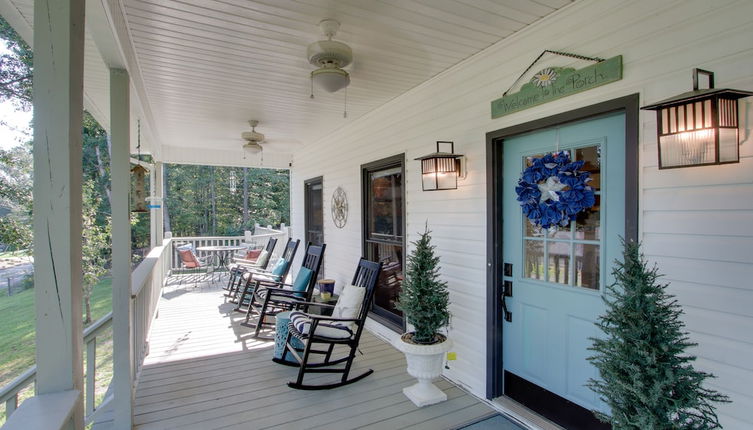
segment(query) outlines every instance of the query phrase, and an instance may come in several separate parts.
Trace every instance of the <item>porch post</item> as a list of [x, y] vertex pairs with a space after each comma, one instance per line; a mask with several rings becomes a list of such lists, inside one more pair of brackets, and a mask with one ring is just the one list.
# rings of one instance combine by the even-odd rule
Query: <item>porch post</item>
[[158, 199], [156, 203], [160, 207], [156, 209], [152, 209], [151, 218], [154, 225], [153, 232], [153, 236], [156, 242], [156, 246], [160, 246], [163, 244], [164, 234], [164, 224], [163, 211], [164, 203], [162, 200], [164, 197], [163, 187], [164, 188], [163, 178], [164, 180], [163, 163], [156, 160], [154, 163], [155, 187], [155, 195]]
[[84, 14], [84, 0], [35, 0], [34, 5], [34, 72], [33, 83], [34, 129], [33, 163], [34, 167], [33, 203], [35, 308], [36, 312], [36, 390], [38, 395], [73, 390], [80, 392], [67, 428], [83, 428], [83, 403], [80, 398], [83, 387], [82, 347], [83, 339], [82, 314], [82, 128], [83, 100]]
[[110, 96], [112, 152], [111, 160], [112, 202], [112, 283], [113, 333], [113, 365], [114, 423], [116, 429], [131, 429], [133, 422], [133, 348], [131, 332], [131, 249], [130, 216], [130, 85], [128, 72], [121, 69], [110, 69]]

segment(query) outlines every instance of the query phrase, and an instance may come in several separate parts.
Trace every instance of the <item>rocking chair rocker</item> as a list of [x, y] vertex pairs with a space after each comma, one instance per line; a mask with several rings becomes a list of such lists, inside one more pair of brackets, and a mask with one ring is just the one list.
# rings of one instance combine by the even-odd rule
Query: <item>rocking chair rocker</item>
[[[331, 317], [307, 314], [303, 312], [293, 311], [290, 316], [289, 330], [281, 358], [272, 359], [277, 363], [300, 367], [296, 382], [289, 382], [288, 386], [295, 389], [312, 390], [330, 389], [350, 384], [360, 380], [373, 373], [371, 369], [355, 377], [349, 378], [349, 373], [357, 350], [364, 325], [373, 297], [382, 263], [371, 262], [361, 258], [358, 265], [351, 285], [345, 287], [341, 293]], [[343, 375], [339, 382], [319, 385], [304, 384], [304, 378], [307, 373], [338, 373]], [[336, 345], [346, 346], [349, 352], [344, 357], [333, 359], [332, 354]], [[315, 363], [309, 363], [312, 354], [324, 355], [324, 361]], [[296, 348], [291, 342], [294, 337], [305, 345], [302, 349]], [[287, 354], [291, 354], [298, 364], [286, 361]], [[331, 367], [345, 362], [344, 368], [333, 368]], [[315, 344], [322, 344], [322, 349], [314, 349]]]

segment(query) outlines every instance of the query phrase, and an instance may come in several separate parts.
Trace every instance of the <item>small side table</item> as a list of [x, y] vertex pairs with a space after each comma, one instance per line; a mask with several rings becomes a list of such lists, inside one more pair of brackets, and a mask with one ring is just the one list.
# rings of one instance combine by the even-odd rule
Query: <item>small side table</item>
[[[310, 305], [308, 309], [309, 313], [322, 315], [327, 316], [331, 316], [333, 311], [332, 308], [322, 306]], [[321, 303], [334, 306], [336, 304], [339, 297], [338, 295], [332, 294], [330, 298], [326, 300], [322, 299], [321, 295], [318, 294], [313, 296], [312, 301], [315, 303]]]
[[[286, 347], [285, 343], [289, 330], [288, 325], [290, 321], [290, 311], [286, 312], [277, 313], [275, 323], [276, 327], [275, 344], [273, 357], [278, 360], [282, 359]], [[304, 346], [300, 340], [293, 338], [290, 343], [297, 349], [303, 349]], [[287, 353], [285, 361], [291, 363], [297, 364], [297, 362], [293, 356]]]

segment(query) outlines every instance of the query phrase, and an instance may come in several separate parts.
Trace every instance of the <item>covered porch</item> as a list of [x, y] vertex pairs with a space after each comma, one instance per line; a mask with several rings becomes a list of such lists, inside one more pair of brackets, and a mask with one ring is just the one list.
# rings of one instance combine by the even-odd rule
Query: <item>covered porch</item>
[[[418, 409], [403, 395], [402, 388], [412, 384], [412, 378], [407, 374], [404, 355], [380, 338], [368, 332], [361, 340], [359, 354], [354, 364], [353, 374], [370, 367], [376, 372], [363, 381], [336, 390], [302, 391], [289, 388], [285, 383], [295, 379], [298, 369], [271, 362], [274, 344], [269, 331], [262, 332], [263, 338], [252, 338], [253, 329], [239, 325], [246, 315], [232, 311], [235, 305], [224, 301], [221, 286], [222, 282], [180, 283], [179, 275], [167, 279], [160, 301], [158, 318], [153, 323], [149, 341], [149, 354], [145, 359], [137, 384], [134, 407], [134, 425], [135, 429], [280, 428], [327, 428], [331, 429], [370, 428], [453, 429], [496, 413], [492, 408], [460, 388], [445, 380], [438, 384], [449, 395], [446, 403]], [[333, 375], [322, 375], [318, 377], [332, 379]], [[106, 421], [95, 428], [105, 428]]]
[[[11, 416], [6, 428], [82, 429], [94, 422], [97, 429], [238, 427], [453, 428], [492, 413], [484, 398], [498, 410], [513, 411], [505, 377], [525, 374], [535, 406], [577, 404], [591, 420], [595, 396], [584, 384], [592, 370], [586, 356], [594, 318], [572, 316], [555, 304], [543, 314], [540, 301], [517, 303], [510, 316], [504, 301], [521, 299], [524, 258], [516, 254], [515, 268], [499, 250], [508, 245], [520, 252], [525, 240], [503, 239], [502, 225], [524, 232], [509, 220], [522, 216], [509, 189], [506, 203], [495, 203], [501, 184], [515, 184], [522, 166], [500, 170], [506, 139], [620, 112], [625, 136], [600, 140], [596, 159], [606, 161], [606, 142], [626, 143], [608, 154], [615, 163], [610, 204], [625, 219], [599, 214], [599, 239], [584, 245], [616, 246], [620, 235], [642, 241], [648, 260], [661, 266], [681, 307], [699, 369], [716, 374], [709, 386], [729, 394], [734, 402], [718, 406], [725, 428], [749, 428], [753, 422], [753, 340], [751, 230], [753, 180], [752, 107], [750, 98], [741, 102], [737, 162], [664, 170], [658, 162], [657, 116], [638, 108], [687, 90], [692, 68], [715, 69], [720, 86], [750, 89], [752, 3], [742, 0], [657, 2], [649, 0], [402, 1], [138, 0], [0, 0], [0, 13], [35, 48], [34, 226], [37, 365], [0, 394]], [[152, 157], [155, 203], [162, 195], [163, 163], [290, 169], [292, 235], [305, 243], [309, 234], [308, 183], [319, 183], [320, 234], [328, 247], [323, 269], [342, 286], [359, 256], [390, 261], [395, 288], [371, 317], [356, 365], [376, 369], [375, 374], [351, 386], [325, 393], [294, 392], [285, 385], [295, 371], [270, 363], [271, 342], [249, 339], [213, 284], [174, 283], [174, 241], [164, 233], [160, 204], [152, 204], [152, 250], [134, 271], [131, 266], [129, 197], [131, 156], [139, 151]], [[440, 383], [451, 399], [447, 403], [416, 410], [399, 392], [408, 382], [402, 357], [387, 343], [408, 327], [394, 307], [405, 256], [426, 225], [434, 232], [454, 320], [448, 332], [459, 353]], [[97, 118], [111, 137], [113, 313], [84, 332], [81, 322], [81, 112], [85, 108]], [[537, 70], [585, 70], [590, 61], [621, 58], [619, 79], [497, 117], [489, 102], [518, 89]], [[352, 46], [355, 62], [337, 74], [348, 90], [328, 93], [314, 86], [314, 67], [306, 51], [310, 43], [331, 37], [316, 24], [335, 19], [343, 26], [333, 37]], [[425, 193], [420, 159], [436, 142], [450, 142], [465, 158], [456, 172], [455, 189]], [[114, 334], [114, 379], [101, 405], [93, 402], [96, 338], [110, 325]], [[541, 280], [542, 288], [566, 291], [575, 309], [584, 295], [599, 303], [612, 269], [612, 254], [600, 253], [593, 266], [601, 282], [591, 291]], [[540, 328], [541, 336], [502, 337], [546, 320], [548, 314], [569, 322]], [[36, 381], [36, 395], [18, 406], [15, 388]], [[522, 368], [514, 368], [505, 351], [529, 353]], [[560, 149], [559, 138], [540, 152], [515, 154], [512, 160]], [[553, 370], [548, 361], [575, 364], [571, 370]], [[530, 427], [546, 425], [525, 409]], [[567, 54], [562, 58], [541, 57], [552, 50]], [[542, 247], [541, 262], [549, 266], [549, 251]], [[583, 145], [595, 142], [590, 134], [582, 134]], [[515, 299], [506, 284], [515, 280]], [[540, 387], [553, 397], [536, 397]]]

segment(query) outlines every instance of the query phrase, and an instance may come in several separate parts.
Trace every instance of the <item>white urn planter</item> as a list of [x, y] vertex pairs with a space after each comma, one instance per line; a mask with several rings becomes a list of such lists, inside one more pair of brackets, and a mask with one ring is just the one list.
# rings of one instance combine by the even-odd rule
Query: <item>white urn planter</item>
[[421, 407], [441, 402], [447, 400], [447, 395], [431, 382], [441, 376], [444, 362], [445, 354], [451, 349], [453, 344], [451, 340], [447, 338], [444, 342], [427, 345], [409, 343], [402, 339], [409, 334], [407, 334], [394, 341], [394, 347], [405, 354], [407, 362], [407, 370], [410, 375], [417, 378], [418, 382], [412, 386], [404, 388], [403, 392], [416, 406]]

